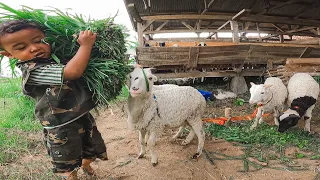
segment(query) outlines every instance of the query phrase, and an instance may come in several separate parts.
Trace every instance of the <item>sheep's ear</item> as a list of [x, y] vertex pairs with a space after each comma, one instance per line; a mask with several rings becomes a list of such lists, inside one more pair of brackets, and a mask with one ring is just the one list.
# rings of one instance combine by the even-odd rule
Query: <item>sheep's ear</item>
[[252, 86], [256, 85], [252, 82], [250, 82], [250, 85]]
[[152, 75], [153, 81], [154, 82], [155, 82], [159, 79], [154, 75]]
[[267, 88], [269, 88], [273, 86], [272, 84], [266, 84], [262, 87]]

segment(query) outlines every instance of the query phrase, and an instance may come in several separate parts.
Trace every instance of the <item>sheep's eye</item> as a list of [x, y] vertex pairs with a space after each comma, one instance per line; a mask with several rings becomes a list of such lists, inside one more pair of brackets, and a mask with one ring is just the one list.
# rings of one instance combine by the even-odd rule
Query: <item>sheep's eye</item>
[[149, 77], [150, 82], [152, 79], [152, 77]]
[[137, 80], [139, 78], [137, 77], [133, 80]]
[[129, 76], [130, 79], [133, 77]]
[[261, 92], [261, 94], [264, 94], [264, 92]]

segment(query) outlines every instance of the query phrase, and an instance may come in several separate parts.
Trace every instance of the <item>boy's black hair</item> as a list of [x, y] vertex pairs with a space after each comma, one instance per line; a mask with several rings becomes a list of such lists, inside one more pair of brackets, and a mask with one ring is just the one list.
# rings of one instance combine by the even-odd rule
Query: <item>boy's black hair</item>
[[43, 31], [39, 24], [33, 21], [25, 20], [9, 20], [11, 21], [7, 21], [1, 22], [0, 27], [0, 37], [4, 35], [9, 33], [13, 33], [21, 30], [26, 29], [32, 28], [41, 30], [42, 31]]

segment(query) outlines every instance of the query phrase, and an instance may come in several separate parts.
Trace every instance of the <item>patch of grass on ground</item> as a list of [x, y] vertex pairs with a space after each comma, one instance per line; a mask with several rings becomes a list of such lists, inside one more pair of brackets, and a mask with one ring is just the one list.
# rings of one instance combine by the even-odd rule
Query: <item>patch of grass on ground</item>
[[[4, 78], [6, 79], [0, 79], [0, 164], [11, 162], [20, 157], [21, 153], [28, 152], [28, 148], [32, 147], [32, 142], [29, 142], [27, 138], [25, 137], [26, 133], [32, 133], [40, 130], [41, 126], [39, 122], [35, 120], [34, 113], [34, 101], [31, 99], [23, 95], [21, 89], [21, 79], [19, 78], [10, 79]], [[24, 131], [25, 133], [19, 133]]]
[[[250, 130], [251, 123], [233, 123], [228, 127], [222, 126], [214, 124], [207, 124], [205, 131], [209, 134], [214, 137], [223, 139], [230, 142], [236, 142], [235, 145], [244, 146], [244, 155], [237, 157], [229, 157], [223, 154], [215, 153], [217, 155], [224, 157], [224, 159], [242, 159], [244, 162], [244, 170], [247, 171], [248, 162], [249, 163], [259, 169], [263, 168], [259, 164], [248, 161], [247, 158], [251, 157], [255, 158], [261, 162], [267, 162], [270, 160], [280, 160], [281, 163], [286, 164], [290, 168], [288, 164], [292, 163], [294, 159], [306, 158], [313, 159], [320, 159], [320, 140], [319, 135], [313, 135], [296, 128], [289, 129], [286, 133], [279, 133], [276, 126], [271, 126], [266, 124], [262, 124], [258, 126], [258, 128], [254, 130]], [[285, 150], [290, 147], [296, 147], [299, 151], [294, 155], [289, 157], [285, 155]]]

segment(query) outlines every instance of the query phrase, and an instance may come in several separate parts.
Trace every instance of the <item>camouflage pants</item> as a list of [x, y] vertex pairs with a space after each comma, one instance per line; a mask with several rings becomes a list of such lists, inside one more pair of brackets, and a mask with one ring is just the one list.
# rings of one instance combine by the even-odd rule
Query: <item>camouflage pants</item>
[[44, 140], [48, 153], [52, 157], [53, 171], [54, 173], [61, 172], [68, 172], [74, 170], [75, 168], [80, 167], [82, 163], [82, 159], [93, 159], [98, 158], [102, 160], [108, 160], [107, 156], [106, 147], [100, 133], [97, 128], [93, 116], [89, 113], [83, 116], [77, 120], [71, 123], [61, 127], [53, 129], [44, 129]]

